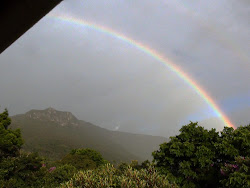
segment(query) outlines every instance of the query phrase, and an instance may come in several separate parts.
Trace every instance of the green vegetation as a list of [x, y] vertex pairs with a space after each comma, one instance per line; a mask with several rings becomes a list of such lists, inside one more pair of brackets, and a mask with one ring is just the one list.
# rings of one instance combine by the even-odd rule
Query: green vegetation
[[224, 178], [220, 181], [223, 186], [226, 187], [245, 188], [246, 188], [250, 187], [250, 158], [248, 157], [236, 157], [234, 162], [232, 164], [228, 163], [226, 163], [224, 167], [221, 168], [221, 174], [226, 177]]
[[11, 120], [8, 116], [8, 111], [6, 110], [0, 114], [0, 187], [44, 187], [54, 187], [59, 186], [61, 182], [69, 181], [77, 171], [82, 170], [90, 169], [94, 169], [106, 163], [106, 161], [102, 158], [101, 154], [93, 150], [89, 149], [78, 149], [72, 150], [69, 154], [65, 156], [60, 160], [53, 162], [46, 162], [47, 160], [39, 156], [38, 153], [26, 153], [20, 150], [21, 148], [24, 142], [23, 142], [20, 129], [13, 130], [9, 128]]
[[129, 188], [133, 187], [144, 188], [150, 188], [154, 187], [161, 188], [178, 187], [174, 184], [170, 184], [166, 176], [161, 175], [157, 172], [153, 166], [151, 166], [147, 169], [136, 170], [129, 166], [125, 168], [122, 174], [118, 173], [116, 168], [110, 164], [106, 164], [106, 165], [96, 170], [81, 171], [74, 175], [74, 176], [71, 180], [67, 182], [62, 184], [62, 188], [86, 187], [93, 188], [113, 187], [116, 188]]
[[90, 169], [94, 169], [106, 163], [106, 162], [103, 158], [100, 153], [91, 149], [73, 149], [69, 154], [62, 158], [63, 159], [59, 162], [62, 164], [69, 164], [73, 166], [77, 169], [82, 170]]
[[63, 165], [56, 165], [57, 167], [54, 166], [49, 168], [43, 167], [43, 171], [46, 172], [41, 177], [43, 180], [43, 184], [41, 184], [37, 187], [45, 186], [43, 187], [51, 187], [51, 188], [60, 186], [61, 183], [67, 181], [68, 181], [72, 178], [75, 173], [77, 173], [77, 169], [74, 166], [67, 164]]
[[11, 124], [11, 120], [8, 116], [8, 112], [6, 109], [4, 112], [0, 114], [0, 161], [2, 158], [13, 157], [14, 157], [18, 155], [19, 153], [19, 151], [23, 143], [23, 141], [21, 137], [21, 133], [19, 129], [15, 130], [12, 130], [8, 129], [9, 125]]
[[148, 159], [152, 160], [151, 152], [158, 148], [159, 144], [167, 141], [167, 138], [154, 136], [142, 135], [121, 132], [111, 131], [77, 119], [69, 112], [63, 112], [50, 108], [43, 110], [32, 110], [24, 114], [22, 114], [11, 117], [12, 121], [10, 128], [15, 129], [21, 129], [23, 139], [25, 140], [22, 150], [29, 152], [38, 152], [40, 155], [52, 160], [58, 160], [68, 154], [72, 149], [79, 148], [91, 148], [101, 153], [104, 158], [109, 161], [126, 162], [136, 159], [141, 162]]
[[8, 112], [6, 109], [0, 116], [0, 187], [6, 188], [39, 187], [51, 188], [54, 187], [72, 188], [77, 187], [96, 188], [100, 187], [127, 188], [131, 187], [146, 188], [157, 187], [161, 188], [174, 187], [193, 187], [197, 188], [204, 187], [225, 187], [246, 188], [250, 187], [250, 125], [240, 127], [236, 129], [225, 127], [222, 132], [216, 132], [216, 129], [207, 130], [195, 123], [191, 123], [182, 127], [179, 135], [170, 138], [170, 141], [161, 144], [159, 149], [152, 154], [154, 159], [152, 163], [147, 160], [140, 164], [134, 159], [130, 164], [123, 162], [115, 167], [102, 157], [100, 153], [92, 149], [84, 148], [71, 150], [59, 160], [53, 160], [41, 157], [35, 152], [25, 152], [21, 150], [24, 143], [19, 129], [14, 130], [10, 129], [11, 120], [8, 116]]
[[19, 152], [23, 142], [21, 137], [21, 133], [19, 129], [15, 130], [12, 130], [8, 128], [11, 122], [10, 118], [8, 116], [8, 111], [6, 110], [0, 114], [0, 172], [0, 187], [23, 187], [32, 185], [36, 186], [39, 180], [38, 177], [40, 173], [40, 169], [42, 165], [41, 161], [42, 161], [40, 157], [36, 153], [28, 154]]
[[226, 127], [220, 133], [213, 129], [209, 131], [200, 126], [196, 123], [191, 122], [189, 125], [183, 126], [180, 130], [180, 134], [174, 137], [167, 143], [161, 144], [159, 150], [153, 152], [154, 161], [156, 166], [162, 174], [168, 175], [171, 179], [173, 181], [184, 187], [250, 187], [250, 178], [249, 174], [250, 170], [249, 164], [250, 148], [250, 125], [243, 127], [242, 126], [236, 129]]

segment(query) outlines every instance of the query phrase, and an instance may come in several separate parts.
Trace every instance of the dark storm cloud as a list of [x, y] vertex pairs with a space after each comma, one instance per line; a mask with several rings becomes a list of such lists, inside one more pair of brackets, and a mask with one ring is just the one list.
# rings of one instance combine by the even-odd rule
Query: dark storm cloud
[[[166, 136], [173, 134], [184, 124], [198, 120], [205, 126], [222, 128], [224, 125], [208, 105], [182, 80], [167, 68], [151, 57], [130, 45], [105, 34], [80, 26], [56, 20], [50, 17], [45, 17], [0, 56], [1, 67], [0, 72], [0, 105], [9, 108], [11, 114], [22, 113], [35, 108], [42, 109], [51, 106], [60, 110], [71, 111], [79, 118], [109, 129]], [[249, 25], [247, 17], [249, 10], [249, 3], [245, 1], [219, 1], [199, 2], [193, 1], [187, 4], [181, 4], [175, 1], [153, 1], [149, 0], [123, 1], [106, 0], [102, 1], [94, 1], [68, 0], [62, 2], [52, 13], [64, 13], [105, 26], [148, 45], [170, 59], [185, 71], [205, 89], [231, 119], [237, 125], [247, 122], [250, 104], [246, 97], [241, 101], [242, 95], [250, 92], [249, 79], [249, 62], [244, 61], [250, 56], [245, 52], [249, 52]], [[238, 98], [240, 105], [229, 105]], [[245, 54], [242, 59], [241, 54]]]

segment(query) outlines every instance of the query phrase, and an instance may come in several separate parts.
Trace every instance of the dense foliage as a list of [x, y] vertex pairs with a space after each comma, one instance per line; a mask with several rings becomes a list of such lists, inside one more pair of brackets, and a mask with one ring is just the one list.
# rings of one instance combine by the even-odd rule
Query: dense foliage
[[220, 171], [221, 173], [225, 178], [220, 181], [223, 186], [225, 187], [244, 188], [249, 188], [250, 186], [250, 157], [236, 157], [235, 160], [235, 162], [231, 164], [229, 163], [225, 163], [224, 167], [222, 167]]
[[[220, 186], [237, 187], [250, 186], [248, 171], [249, 167], [248, 157], [250, 156], [250, 125], [244, 127], [240, 127], [235, 130], [233, 128], [225, 127], [222, 132], [216, 132], [216, 129], [207, 130], [195, 123], [191, 122], [189, 125], [183, 126], [180, 130], [180, 134], [174, 137], [167, 143], [161, 144], [159, 150], [153, 152], [154, 162], [161, 173], [170, 176], [172, 181], [176, 181], [180, 185], [184, 187], [222, 187]], [[233, 165], [238, 165], [237, 168], [230, 169], [228, 168]], [[246, 162], [241, 161], [239, 157], [244, 158], [246, 157]]]
[[[74, 166], [67, 164], [63, 165], [59, 165], [56, 167], [54, 166], [47, 169], [46, 167], [43, 168], [45, 172], [46, 172], [42, 178], [44, 183], [43, 186], [46, 187], [50, 187], [52, 188], [57, 187], [63, 182], [69, 181], [77, 171], [77, 170]], [[38, 187], [41, 187], [42, 183], [41, 185]]]
[[37, 177], [39, 177], [41, 172], [40, 169], [42, 166], [42, 160], [37, 153], [33, 153], [29, 154], [20, 152], [21, 146], [23, 145], [23, 141], [21, 137], [21, 133], [19, 129], [15, 130], [9, 129], [9, 125], [11, 124], [11, 120], [8, 116], [8, 111], [6, 110], [0, 114], [0, 187], [22, 187], [37, 186], [41, 183], [37, 183], [41, 180]]
[[86, 149], [75, 149], [71, 151], [68, 155], [64, 156], [60, 162], [62, 164], [69, 164], [75, 167], [76, 169], [81, 170], [90, 169], [94, 169], [106, 163], [106, 161], [105, 161], [100, 153], [94, 150], [88, 148]]
[[62, 158], [62, 160], [51, 163], [45, 162], [47, 161], [36, 153], [29, 153], [21, 152], [21, 148], [24, 143], [21, 136], [21, 132], [19, 129], [13, 130], [8, 128], [12, 120], [8, 116], [8, 111], [6, 110], [2, 113], [0, 113], [0, 187], [9, 187], [13, 188], [18, 187], [54, 187], [59, 186], [61, 182], [69, 181], [78, 170], [94, 169], [98, 167], [106, 162], [102, 157], [100, 153], [90, 149], [82, 149], [72, 150], [69, 154]]
[[159, 150], [153, 152], [154, 161], [151, 163], [147, 160], [140, 164], [135, 160], [129, 164], [125, 163], [121, 163], [115, 167], [105, 160], [99, 152], [88, 148], [74, 149], [62, 158], [61, 160], [53, 161], [41, 157], [36, 153], [26, 153], [21, 150], [23, 144], [23, 140], [19, 129], [13, 130], [9, 128], [11, 121], [8, 116], [8, 112], [6, 109], [0, 116], [0, 187], [8, 188], [37, 187], [84, 187], [88, 188], [103, 187], [114, 187], [118, 188], [135, 187], [143, 188], [150, 187], [181, 187], [225, 187], [246, 188], [250, 187], [250, 125], [246, 126], [242, 126], [236, 129], [226, 127], [219, 133], [215, 129], [207, 130], [192, 121], [189, 125], [183, 126], [180, 130], [180, 134], [174, 137], [167, 143], [161, 144]]
[[15, 130], [8, 129], [9, 125], [11, 124], [11, 120], [8, 116], [8, 111], [6, 110], [2, 113], [0, 113], [0, 160], [2, 160], [4, 158], [10, 157], [14, 157], [18, 155], [21, 147], [23, 143], [23, 141], [21, 137], [21, 133], [19, 129]]
[[168, 181], [166, 176], [161, 175], [157, 172], [153, 166], [151, 166], [147, 169], [136, 170], [129, 166], [125, 168], [122, 174], [117, 173], [117, 169], [110, 164], [106, 164], [104, 167], [94, 170], [80, 171], [79, 173], [75, 174], [73, 178], [69, 181], [61, 185], [64, 188], [85, 187], [86, 188], [101, 188], [105, 187], [122, 188], [129, 188], [133, 187], [142, 188], [151, 188], [155, 187], [159, 188], [178, 187], [174, 184], [170, 184]]

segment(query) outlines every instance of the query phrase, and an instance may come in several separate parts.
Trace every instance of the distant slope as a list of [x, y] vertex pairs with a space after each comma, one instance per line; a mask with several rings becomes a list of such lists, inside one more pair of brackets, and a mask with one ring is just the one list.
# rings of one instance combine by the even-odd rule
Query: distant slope
[[74, 148], [86, 147], [94, 149], [98, 151], [103, 155], [105, 159], [112, 161], [127, 161], [135, 160], [142, 161], [147, 159], [151, 159], [151, 153], [158, 148], [160, 144], [166, 141], [167, 139], [163, 137], [150, 136], [112, 131], [107, 130], [81, 120], [78, 120], [74, 115], [69, 112], [58, 111], [52, 108], [50, 108], [43, 110], [33, 110], [21, 115], [12, 116], [12, 121], [11, 128], [19, 128], [22, 130], [22, 134], [25, 141], [24, 150], [32, 152], [36, 151], [40, 153], [41, 155], [49, 157], [53, 159], [58, 159], [60, 158]]

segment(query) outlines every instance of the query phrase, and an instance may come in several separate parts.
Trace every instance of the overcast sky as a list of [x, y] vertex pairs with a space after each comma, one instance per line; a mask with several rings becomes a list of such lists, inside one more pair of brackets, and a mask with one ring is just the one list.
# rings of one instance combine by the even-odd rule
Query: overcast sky
[[32, 109], [44, 109], [50, 107], [60, 110], [71, 112], [78, 118], [112, 130], [116, 130], [137, 133], [166, 136], [176, 133], [182, 125], [187, 124], [191, 121], [198, 121], [207, 128], [215, 127], [220, 131], [224, 125], [211, 108], [196, 92], [179, 77], [152, 57], [133, 46], [107, 34], [89, 28], [58, 20], [51, 16], [57, 14], [68, 15], [107, 27], [144, 44], [170, 59], [200, 85], [211, 97], [223, 112], [235, 126], [250, 124], [250, 25], [249, 21], [250, 9], [250, 0], [213, 0], [207, 1], [143, 0], [65, 0], [40, 21], [0, 55], [0, 102], [1, 108], [7, 107], [12, 115], [24, 113]]

